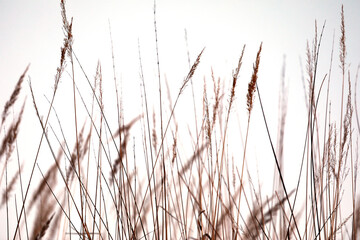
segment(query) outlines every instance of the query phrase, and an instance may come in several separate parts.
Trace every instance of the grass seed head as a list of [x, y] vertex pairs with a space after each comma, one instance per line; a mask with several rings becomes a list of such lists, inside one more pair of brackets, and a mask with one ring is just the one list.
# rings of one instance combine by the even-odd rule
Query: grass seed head
[[247, 109], [249, 113], [250, 114], [253, 107], [254, 98], [255, 96], [254, 94], [256, 90], [256, 84], [258, 76], [258, 70], [260, 62], [260, 55], [262, 48], [262, 44], [261, 42], [257, 55], [255, 63], [253, 67], [253, 73], [251, 79], [251, 80], [248, 85], [247, 102]]

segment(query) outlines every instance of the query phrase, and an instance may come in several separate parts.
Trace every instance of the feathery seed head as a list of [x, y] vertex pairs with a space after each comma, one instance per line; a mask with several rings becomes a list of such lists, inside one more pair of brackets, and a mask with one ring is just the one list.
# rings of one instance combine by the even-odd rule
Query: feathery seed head
[[253, 67], [253, 73], [251, 79], [251, 80], [248, 85], [247, 102], [247, 107], [249, 114], [250, 114], [253, 107], [254, 97], [255, 97], [254, 94], [256, 90], [256, 87], [257, 75], [260, 62], [260, 55], [262, 48], [262, 43], [261, 43], [256, 59], [255, 63]]

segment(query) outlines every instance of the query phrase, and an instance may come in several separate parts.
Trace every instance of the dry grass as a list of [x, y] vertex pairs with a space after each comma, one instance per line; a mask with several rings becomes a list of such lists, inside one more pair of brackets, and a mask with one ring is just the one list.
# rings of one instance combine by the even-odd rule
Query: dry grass
[[[125, 121], [122, 96], [117, 87], [112, 39], [111, 44], [116, 95], [117, 121], [114, 128], [105, 112], [104, 95], [103, 78], [99, 61], [92, 85], [73, 48], [72, 20], [68, 21], [65, 6], [65, 1], [61, 1], [62, 23], [65, 35], [60, 54], [60, 62], [55, 74], [55, 82], [48, 110], [43, 118], [35, 99], [34, 90], [29, 82], [34, 108], [42, 133], [40, 141], [29, 143], [37, 152], [29, 167], [18, 154], [18, 169], [8, 181], [8, 164], [16, 149], [25, 103], [21, 107], [17, 116], [12, 121], [8, 119], [9, 112], [16, 107], [28, 66], [20, 77], [2, 113], [1, 126], [0, 162], [3, 166], [0, 181], [3, 191], [0, 208], [6, 207], [7, 239], [207, 239], [360, 239], [360, 199], [357, 194], [358, 148], [358, 131], [354, 131], [353, 114], [358, 120], [357, 111], [353, 111], [356, 98], [346, 57], [345, 16], [343, 6], [341, 11], [339, 58], [342, 77], [342, 88], [340, 117], [332, 116], [329, 95], [331, 68], [322, 78], [318, 72], [319, 54], [325, 23], [319, 35], [315, 23], [315, 35], [312, 45], [308, 43], [306, 52], [308, 87], [307, 98], [308, 121], [303, 149], [303, 155], [296, 186], [289, 186], [284, 179], [284, 143], [285, 121], [287, 114], [287, 94], [285, 86], [285, 61], [283, 66], [281, 96], [278, 101], [280, 111], [277, 147], [275, 148], [267, 125], [266, 104], [261, 100], [259, 78], [261, 54], [268, 54], [261, 43], [256, 55], [245, 103], [248, 116], [244, 147], [240, 156], [234, 156], [229, 146], [230, 123], [238, 85], [245, 50], [244, 46], [231, 77], [230, 88], [227, 93], [221, 78], [217, 78], [211, 68], [210, 84], [204, 76], [203, 93], [201, 97], [203, 114], [199, 120], [192, 79], [197, 80], [197, 71], [204, 55], [203, 48], [191, 66], [189, 57], [189, 70], [179, 86], [174, 103], [171, 98], [171, 86], [167, 85], [169, 109], [167, 113], [163, 108], [156, 22], [156, 10], [154, 18], [159, 88], [159, 104], [155, 107], [149, 106], [139, 43], [139, 54], [142, 113], [130, 121]], [[273, 152], [274, 172], [274, 193], [269, 196], [263, 194], [260, 184], [254, 185], [252, 176], [247, 166], [247, 148], [252, 110], [257, 107], [255, 103], [256, 93], [267, 131], [264, 135], [268, 137]], [[65, 138], [62, 123], [53, 106], [58, 87], [66, 69], [72, 81], [74, 125], [73, 138]], [[190, 83], [192, 88], [193, 108], [185, 114], [195, 114], [195, 132], [189, 131], [189, 138], [183, 133], [179, 119], [180, 112], [175, 119], [177, 105]], [[40, 149], [44, 147], [45, 139], [52, 161], [44, 175], [39, 160]], [[344, 196], [347, 182], [351, 182], [351, 214], [345, 213], [346, 202]], [[88, 119], [78, 131], [79, 108], [85, 110]], [[54, 112], [61, 131], [61, 137], [52, 126], [50, 115]], [[82, 77], [87, 80], [90, 90], [78, 89], [77, 80]], [[36, 165], [43, 178], [37, 183], [32, 180]], [[82, 98], [85, 90], [91, 93], [91, 106]], [[31, 174], [23, 187], [22, 173], [24, 169]], [[328, 83], [326, 101], [322, 103], [320, 95]], [[327, 111], [323, 120], [319, 110], [322, 105]], [[16, 212], [16, 222], [12, 221], [11, 212]], [[17, 193], [21, 191], [21, 204], [17, 206], [19, 198]], [[75, 76], [76, 66], [82, 69]], [[133, 135], [140, 128], [140, 136]], [[72, 151], [67, 146], [74, 143]], [[12, 202], [15, 194], [15, 209]], [[152, 120], [149, 112], [153, 108]]]

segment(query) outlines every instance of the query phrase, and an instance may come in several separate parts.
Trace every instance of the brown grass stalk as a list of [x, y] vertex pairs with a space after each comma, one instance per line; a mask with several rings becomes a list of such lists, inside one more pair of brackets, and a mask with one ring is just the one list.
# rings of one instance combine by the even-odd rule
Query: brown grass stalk
[[[248, 123], [245, 140], [244, 152], [243, 156], [241, 172], [240, 181], [241, 186], [240, 190], [238, 207], [240, 208], [242, 191], [243, 191], [243, 176], [245, 163], [246, 155], [246, 151], [247, 143], [249, 128], [250, 123], [251, 111], [252, 110], [255, 96], [257, 77], [258, 79], [258, 72], [260, 61], [260, 56], [262, 48], [262, 44], [261, 42], [256, 58], [255, 63], [253, 67], [253, 71], [250, 82], [249, 82], [248, 86], [247, 101], [248, 119]], [[237, 216], [237, 224], [238, 222], [238, 217], [240, 216]]]
[[24, 102], [18, 117], [11, 125], [8, 130], [4, 137], [2, 142], [0, 146], [0, 159], [5, 153], [7, 154], [11, 154], [13, 147], [13, 145], [17, 137], [19, 131], [19, 127], [22, 119], [23, 111], [24, 113], [25, 102]]
[[23, 168], [23, 164], [19, 169], [15, 175], [14, 173], [14, 175], [6, 188], [5, 192], [2, 194], [2, 198], [0, 206], [0, 208], [7, 202], [11, 193], [14, 189], [19, 176], [20, 175]]
[[6, 102], [2, 113], [2, 118], [0, 126], [1, 129], [5, 121], [10, 109], [15, 103], [19, 95], [21, 90], [21, 86], [27, 72], [29, 68], [29, 65], [28, 65], [23, 73], [20, 77], [11, 95], [9, 100]]
[[[341, 19], [340, 28], [341, 34], [339, 43], [340, 51], [339, 56], [340, 62], [340, 66], [342, 73], [342, 85], [341, 102], [340, 123], [340, 133], [339, 154], [339, 166], [338, 170], [340, 170], [340, 164], [342, 160], [343, 152], [342, 153], [344, 144], [343, 145], [342, 141], [346, 134], [345, 133], [343, 137], [343, 107], [345, 82], [346, 64], [346, 54], [347, 56], [346, 47], [345, 25], [344, 14], [344, 8], [342, 4], [341, 11]], [[337, 214], [334, 214], [331, 220], [331, 233], [332, 233], [336, 230], [337, 226]], [[339, 201], [339, 178], [337, 178], [336, 188], [334, 194], [335, 192], [336, 196], [334, 196], [335, 203], [333, 204], [336, 205]]]

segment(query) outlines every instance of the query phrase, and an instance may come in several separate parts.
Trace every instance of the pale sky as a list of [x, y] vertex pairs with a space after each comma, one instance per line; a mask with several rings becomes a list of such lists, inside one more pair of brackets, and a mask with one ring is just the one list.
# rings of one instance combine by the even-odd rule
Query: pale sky
[[[286, 55], [286, 71], [285, 80], [288, 85], [289, 104], [285, 140], [285, 158], [297, 164], [288, 163], [289, 169], [298, 170], [306, 126], [306, 111], [299, 58], [305, 71], [305, 53], [307, 40], [311, 43], [314, 36], [314, 23], [317, 19], [319, 32], [326, 19], [326, 23], [320, 51], [319, 80], [327, 73], [329, 69], [332, 43], [334, 35], [334, 54], [331, 96], [334, 106], [340, 94], [339, 44], [341, 3], [344, 4], [349, 69], [353, 80], [360, 60], [360, 1], [351, 0], [345, 1], [330, 1], [236, 0], [188, 0], [176, 1], [156, 0], [156, 11], [161, 77], [168, 80], [172, 97], [174, 99], [188, 70], [187, 51], [184, 34], [186, 28], [191, 63], [205, 46], [200, 65], [193, 79], [195, 92], [199, 99], [202, 99], [204, 76], [207, 80], [207, 84], [211, 85], [211, 68], [213, 68], [215, 76], [220, 77], [225, 86], [226, 97], [232, 74], [244, 44], [247, 44], [237, 90], [236, 106], [231, 115], [237, 127], [233, 134], [240, 134], [238, 127], [239, 121], [243, 137], [246, 126], [246, 92], [259, 44], [263, 42], [258, 82], [265, 106], [273, 140], [276, 142], [279, 82], [281, 77], [284, 55]], [[102, 63], [105, 98], [105, 109], [111, 117], [112, 111], [116, 111], [114, 92], [109, 24], [110, 21], [118, 83], [122, 81], [125, 118], [128, 121], [141, 113], [139, 70], [138, 41], [140, 44], [145, 78], [150, 99], [150, 108], [158, 107], [156, 54], [155, 47], [153, 1], [137, 0], [105, 0], [101, 1], [89, 0], [68, 0], [66, 6], [68, 19], [73, 17], [74, 50], [92, 81], [98, 60]], [[43, 95], [50, 97], [56, 71], [58, 66], [63, 37], [60, 7], [59, 1], [39, 0], [35, 1], [19, 0], [0, 0], [0, 107], [2, 108], [9, 97], [17, 80], [29, 63], [28, 74], [31, 78], [41, 114], [46, 114], [48, 104]], [[254, 137], [249, 140], [249, 157], [255, 159], [252, 169], [259, 166], [260, 172], [273, 167], [272, 157], [257, 99], [250, 131]], [[35, 156], [35, 150], [30, 143], [39, 141], [41, 130], [33, 109], [27, 78], [23, 86], [21, 102], [27, 94], [27, 106], [20, 133], [24, 141], [20, 147], [31, 164]], [[68, 121], [66, 115], [72, 112], [72, 92], [68, 90], [70, 79], [66, 72], [54, 106], [65, 123], [73, 124], [72, 114]], [[180, 101], [177, 114], [178, 118], [183, 114], [188, 125], [194, 122], [193, 118], [186, 115], [191, 101], [190, 86]], [[77, 69], [75, 75], [83, 94], [89, 98], [91, 94], [81, 72]], [[233, 136], [239, 145], [241, 138]], [[201, 101], [197, 109], [202, 110]], [[69, 63], [66, 71], [70, 72]], [[289, 184], [295, 183], [290, 179]]]

